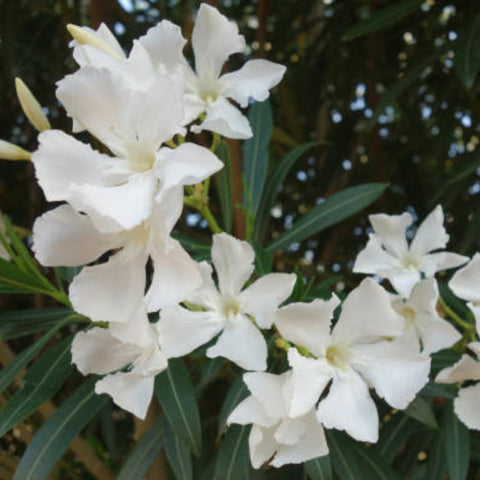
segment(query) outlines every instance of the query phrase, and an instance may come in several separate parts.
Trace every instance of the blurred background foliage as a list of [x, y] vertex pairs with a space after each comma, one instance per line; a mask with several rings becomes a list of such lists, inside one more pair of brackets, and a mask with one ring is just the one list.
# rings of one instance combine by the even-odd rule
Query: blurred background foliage
[[[315, 205], [343, 188], [367, 182], [389, 182], [387, 192], [366, 211], [315, 237], [290, 247], [275, 257], [275, 269], [291, 271], [298, 267], [306, 277], [329, 278], [333, 274], [342, 276], [341, 288], [359, 281], [350, 272], [353, 260], [368, 238], [368, 212], [401, 213], [406, 209], [421, 220], [439, 202], [445, 207], [452, 250], [470, 255], [477, 250], [480, 227], [480, 156], [478, 152], [480, 101], [477, 73], [480, 68], [480, 13], [477, 2], [426, 0], [221, 0], [208, 2], [239, 23], [248, 45], [247, 57], [263, 57], [287, 65], [287, 75], [271, 96], [274, 124], [270, 153], [270, 168], [274, 170], [280, 157], [292, 148], [310, 141], [318, 143], [295, 163], [272, 210], [266, 238], [274, 238]], [[179, 24], [188, 38], [199, 0], [0, 0], [0, 137], [32, 150], [36, 148], [36, 133], [24, 117], [15, 94], [14, 78], [20, 75], [41, 102], [55, 127], [69, 131], [72, 124], [55, 98], [55, 82], [76, 68], [68, 45], [70, 38], [64, 26], [69, 23], [96, 27], [103, 21], [115, 32], [124, 48], [129, 49], [133, 40], [164, 17]], [[10, 215], [16, 225], [30, 228], [36, 216], [48, 208], [35, 180], [31, 164], [2, 162], [0, 166], [0, 210]], [[197, 239], [208, 241], [207, 225], [196, 212], [187, 210], [180, 230], [192, 232]], [[237, 236], [244, 236], [241, 213], [237, 211], [233, 229]], [[126, 446], [116, 444], [110, 461], [114, 467]], [[238, 162], [242, 150], [234, 141], [230, 145], [231, 158]], [[241, 178], [234, 179], [234, 198], [241, 203]], [[232, 69], [245, 60], [240, 55], [229, 62]], [[109, 414], [98, 422], [109, 422]], [[31, 301], [22, 297], [23, 307]], [[113, 443], [112, 438], [100, 442]]]

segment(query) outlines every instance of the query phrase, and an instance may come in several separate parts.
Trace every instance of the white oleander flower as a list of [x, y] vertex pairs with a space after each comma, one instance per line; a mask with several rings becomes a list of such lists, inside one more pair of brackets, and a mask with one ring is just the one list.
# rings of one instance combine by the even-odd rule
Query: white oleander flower
[[326, 387], [330, 385], [327, 395], [318, 402], [317, 418], [325, 427], [344, 430], [354, 438], [361, 441], [376, 442], [378, 438], [378, 413], [374, 402], [369, 394], [369, 387], [374, 388], [378, 395], [395, 408], [404, 409], [427, 382], [430, 365], [430, 359], [407, 346], [395, 343], [391, 338], [402, 333], [404, 320], [391, 307], [389, 296], [386, 291], [372, 280], [367, 278], [345, 298], [340, 316], [335, 326], [331, 328], [333, 313], [340, 301], [335, 297], [328, 301], [316, 300], [310, 303], [292, 303], [277, 311], [275, 324], [283, 337], [308, 351], [312, 357], [305, 357], [294, 348], [289, 348], [288, 357], [292, 368], [293, 396], [288, 415], [295, 417], [303, 415], [316, 405]]
[[[458, 362], [451, 367], [446, 368], [437, 374], [435, 381], [439, 383], [453, 383], [469, 381], [476, 381], [480, 380], [480, 342], [472, 342], [467, 346], [474, 354], [476, 359], [465, 353]], [[460, 389], [454, 401], [454, 411], [462, 422], [470, 429], [480, 430], [480, 410], [478, 407], [480, 400], [480, 382], [473, 385], [461, 388]]]
[[61, 131], [51, 129], [39, 135], [39, 147], [32, 155], [38, 180], [48, 201], [68, 201], [78, 210], [91, 214], [94, 220], [100, 214], [103, 218], [101, 228], [107, 219], [115, 222], [125, 229], [130, 229], [138, 225], [150, 216], [154, 203], [160, 202], [170, 189], [177, 186], [196, 184], [219, 170], [223, 165], [213, 153], [203, 147], [187, 142], [174, 149], [161, 145], [181, 129], [183, 88], [172, 75], [158, 76], [146, 91], [133, 90], [123, 78], [107, 70], [86, 67], [60, 81], [57, 95], [69, 113], [93, 135], [108, 147], [113, 156], [101, 153]]
[[183, 195], [180, 187], [172, 190], [163, 203], [155, 205], [151, 215], [146, 221], [130, 230], [120, 229], [100, 230], [95, 227], [102, 219], [93, 222], [89, 216], [77, 212], [69, 205], [63, 205], [44, 214], [36, 220], [33, 230], [33, 249], [38, 260], [45, 266], [76, 266], [88, 264], [98, 259], [103, 254], [115, 250], [107, 262], [85, 267], [74, 279], [70, 286], [69, 295], [74, 309], [96, 321], [127, 322], [138, 308], [138, 299], [143, 297], [146, 285], [146, 273], [145, 266], [150, 256], [153, 263], [153, 276], [145, 298], [148, 310], [155, 311], [165, 306], [173, 305], [181, 301], [201, 284], [202, 280], [195, 262], [176, 240], [172, 239], [169, 235], [181, 212]]
[[477, 327], [477, 331], [480, 331], [480, 254], [476, 253], [469, 263], [455, 273], [449, 283], [449, 287], [458, 297], [467, 301], [467, 305], [474, 315]]
[[[83, 375], [92, 374], [107, 375], [95, 383], [95, 392], [99, 394], [106, 393], [111, 396], [115, 404], [142, 419], [145, 418], [153, 393], [155, 375], [166, 369], [168, 362], [159, 345], [156, 324], [150, 324], [146, 312], [145, 306], [140, 303], [138, 310], [127, 323], [111, 323], [108, 329], [95, 327], [85, 332], [81, 332], [76, 335], [72, 345], [72, 361]], [[127, 366], [128, 370], [124, 371]]]
[[392, 301], [393, 308], [405, 318], [405, 328], [398, 340], [403, 341], [427, 355], [449, 347], [461, 339], [461, 334], [447, 321], [440, 316], [436, 309], [439, 296], [436, 280], [431, 278], [422, 280], [414, 286], [410, 296], [406, 299], [396, 295]]
[[216, 288], [212, 278], [212, 268], [207, 262], [201, 262], [199, 266], [204, 282], [200, 288], [186, 298], [186, 301], [201, 308], [194, 311], [178, 306], [162, 309], [158, 326], [163, 349], [168, 357], [178, 357], [186, 354], [209, 341], [221, 332], [215, 344], [207, 349], [207, 356], [211, 358], [221, 356], [230, 360], [247, 370], [266, 370], [267, 345], [259, 328], [270, 328], [277, 308], [292, 292], [296, 278], [294, 274], [274, 273], [261, 277], [243, 291], [241, 289], [254, 271], [254, 251], [247, 242], [236, 239], [228, 234], [222, 233], [213, 236], [212, 259], [218, 279], [219, 290]]
[[[200, 125], [191, 127], [193, 131], [209, 130], [230, 138], [246, 139], [252, 136], [252, 130], [246, 117], [227, 100], [232, 99], [242, 107], [247, 107], [250, 99], [262, 102], [268, 98], [270, 89], [274, 87], [281, 81], [286, 69], [283, 65], [262, 59], [248, 60], [240, 70], [222, 75], [222, 68], [231, 54], [244, 52], [246, 47], [244, 36], [239, 34], [237, 25], [219, 13], [217, 9], [206, 4], [201, 4], [196, 19], [192, 34], [192, 46], [195, 58], [195, 72], [190, 66], [183, 56], [182, 51], [186, 42], [179, 27], [166, 20], [161, 21], [136, 41], [128, 57], [123, 52], [111, 32], [103, 24], [96, 32], [86, 27], [75, 27], [80, 34], [86, 34], [89, 38], [79, 38], [74, 49], [74, 56], [81, 67], [88, 65], [103, 66], [112, 70], [121, 70], [132, 78], [144, 78], [146, 74], [136, 75], [131, 71], [146, 70], [148, 79], [151, 69], [143, 67], [144, 60], [135, 50], [141, 45], [148, 53], [155, 66], [161, 66], [171, 71], [181, 66], [186, 75], [185, 95], [185, 113], [184, 122], [189, 123], [205, 113], [205, 117]], [[132, 65], [127, 67], [129, 60]]]
[[374, 231], [370, 236], [369, 240], [364, 250], [359, 253], [354, 264], [353, 271], [357, 273], [375, 274], [390, 281], [394, 288], [404, 297], [408, 297], [414, 285], [420, 281], [423, 273], [426, 277], [433, 277], [436, 272], [446, 269], [454, 268], [466, 262], [468, 258], [454, 253], [446, 252], [431, 252], [446, 248], [449, 237], [443, 225], [444, 217], [440, 204], [431, 212], [418, 228], [414, 238], [409, 246], [406, 239], [406, 229], [412, 224], [413, 220], [410, 214], [406, 212], [400, 215], [375, 214], [368, 216]]
[[249, 446], [251, 462], [254, 468], [258, 468], [273, 457], [269, 464], [277, 468], [289, 463], [301, 463], [328, 454], [328, 448], [323, 427], [318, 421], [313, 407], [305, 414], [297, 418], [292, 418], [288, 415], [290, 396], [291, 370], [279, 375], [262, 372], [252, 372], [244, 375], [244, 380], [251, 394], [234, 409], [227, 420], [228, 424], [239, 424], [244, 425], [253, 424], [249, 437]]

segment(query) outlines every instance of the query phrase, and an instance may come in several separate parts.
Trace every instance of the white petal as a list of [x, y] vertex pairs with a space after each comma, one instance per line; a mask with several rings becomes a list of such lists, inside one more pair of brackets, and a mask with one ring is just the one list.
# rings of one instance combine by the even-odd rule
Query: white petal
[[116, 159], [93, 150], [90, 146], [79, 141], [61, 131], [55, 130], [46, 130], [39, 135], [39, 147], [32, 155], [32, 161], [35, 166], [35, 170], [38, 181], [43, 190], [48, 201], [62, 201], [70, 198], [71, 193], [70, 189], [72, 185], [82, 185], [88, 183], [99, 185], [109, 185], [119, 177], [112, 173], [115, 167]]
[[153, 344], [150, 348], [144, 351], [133, 363], [132, 373], [138, 374], [144, 376], [154, 376], [168, 368], [168, 360], [164, 353], [159, 349], [157, 344]]
[[219, 13], [217, 9], [206, 4], [202, 3], [199, 9], [192, 34], [192, 45], [195, 56], [195, 65], [197, 73], [201, 76], [206, 76], [210, 78], [218, 78], [223, 65], [231, 54], [236, 53], [243, 52], [246, 46], [244, 37], [238, 33], [238, 26]]
[[386, 271], [384, 277], [387, 278], [398, 293], [405, 298], [409, 297], [414, 287], [421, 279], [421, 275], [418, 270], [410, 269], [396, 269], [398, 270], [392, 269], [391, 273]]
[[218, 278], [219, 288], [223, 295], [229, 295], [236, 296], [239, 292], [254, 270], [254, 261], [255, 255], [252, 247], [245, 241], [239, 240], [225, 233], [213, 235], [213, 240], [211, 256]]
[[115, 404], [143, 420], [145, 417], [151, 400], [153, 395], [154, 381], [154, 376], [148, 376], [146, 377], [130, 372], [125, 373], [121, 372], [116, 374], [108, 375], [97, 382], [95, 386], [95, 393], [99, 394], [106, 393], [111, 396]]
[[459, 297], [467, 301], [480, 302], [480, 283], [478, 280], [480, 277], [480, 253], [476, 253], [470, 262], [464, 267], [456, 272], [448, 284], [450, 289]]
[[77, 333], [71, 346], [72, 361], [83, 375], [91, 373], [103, 375], [124, 367], [133, 362], [139, 354], [139, 350], [137, 346], [124, 343], [112, 336], [109, 330], [96, 327], [86, 332], [81, 332]]
[[149, 321], [146, 309], [144, 302], [140, 302], [136, 311], [127, 322], [111, 322], [109, 325], [109, 330], [112, 336], [124, 343], [136, 344], [140, 351], [150, 346], [153, 342], [151, 325]]
[[327, 301], [318, 299], [313, 300], [311, 303], [293, 303], [279, 309], [275, 316], [275, 323], [279, 331], [283, 337], [299, 346], [306, 348], [312, 353], [318, 356], [322, 353], [323, 347], [328, 341], [330, 337], [330, 328], [334, 310], [336, 309], [340, 302], [336, 295], [332, 295], [331, 299]]
[[231, 104], [223, 97], [218, 97], [215, 102], [208, 104], [206, 111], [206, 116], [204, 121], [199, 125], [194, 125], [190, 128], [194, 133], [198, 133], [203, 130], [215, 132], [227, 138], [238, 139], [247, 139], [252, 137], [253, 135], [248, 119], [235, 107]]
[[[307, 425], [303, 418], [301, 419], [293, 419], [289, 417], [282, 419], [276, 430], [274, 435], [276, 440], [279, 444], [288, 445], [288, 446], [295, 445], [300, 439], [307, 429]], [[310, 409], [312, 413], [315, 410]], [[312, 417], [315, 419], [315, 416]]]
[[433, 276], [436, 272], [448, 269], [455, 268], [467, 262], [470, 258], [455, 253], [445, 252], [434, 253], [425, 255], [421, 260], [420, 267], [421, 271], [423, 271], [427, 277]]
[[138, 174], [131, 175], [125, 183], [119, 186], [103, 187], [88, 184], [72, 188], [73, 195], [72, 200], [74, 204], [89, 213], [93, 210], [98, 214], [110, 218], [120, 225], [125, 230], [131, 229], [139, 224], [150, 216], [152, 208], [153, 197], [157, 187], [157, 181], [154, 175], [149, 172]]
[[275, 427], [266, 428], [258, 425], [253, 425], [249, 437], [249, 447], [251, 463], [254, 468], [258, 469], [268, 460], [272, 457], [276, 450], [278, 445], [274, 437]]
[[182, 52], [186, 41], [182, 34], [180, 27], [167, 20], [163, 20], [155, 26], [150, 28], [147, 33], [139, 38], [139, 41], [148, 52], [152, 60], [156, 64], [162, 64], [169, 68], [171, 68], [183, 61], [183, 56]]
[[378, 429], [379, 423], [378, 414], [375, 404], [371, 398], [366, 384], [355, 371], [350, 374], [334, 379], [327, 397], [319, 403], [317, 411], [317, 419], [328, 429], [334, 428], [335, 429], [344, 430], [356, 440], [375, 443], [378, 439]]
[[111, 256], [107, 263], [84, 268], [74, 279], [70, 286], [69, 296], [75, 310], [89, 317], [94, 321], [128, 322], [137, 311], [139, 305], [142, 300], [145, 288], [145, 267], [146, 259], [142, 254], [132, 258], [122, 251]]
[[333, 330], [333, 335], [337, 340], [346, 341], [357, 341], [363, 337], [373, 337], [390, 336], [400, 334], [403, 329], [403, 318], [398, 315], [393, 309], [390, 302], [390, 297], [384, 289], [370, 278], [366, 278], [361, 282], [359, 286], [352, 291], [345, 300], [342, 306], [342, 311], [339, 319]]
[[215, 285], [212, 277], [213, 271], [211, 265], [204, 261], [203, 261], [198, 264], [198, 269], [203, 281], [201, 287], [194, 292], [188, 297], [187, 301], [193, 304], [204, 308], [208, 310], [215, 310], [215, 306], [221, 304], [221, 297]]
[[357, 369], [382, 398], [395, 408], [404, 409], [414, 398], [417, 393], [428, 381], [428, 376], [430, 369], [430, 357], [420, 354], [405, 346], [387, 341], [381, 341], [376, 343], [355, 346], [354, 350], [363, 359], [361, 363], [354, 365]]
[[157, 327], [159, 334], [159, 341], [162, 349], [165, 353], [167, 357], [179, 357], [187, 354], [214, 338], [223, 328], [223, 323], [220, 318], [210, 312], [190, 311], [178, 306], [164, 308], [161, 312]]
[[288, 371], [280, 375], [264, 372], [250, 372], [244, 374], [243, 379], [249, 390], [252, 394], [261, 404], [268, 415], [274, 419], [280, 420], [287, 415], [286, 406], [284, 396], [284, 388], [286, 383], [290, 381], [292, 372]]
[[[183, 210], [183, 186], [178, 186], [167, 190], [162, 193], [161, 202], [156, 198], [152, 208], [151, 216], [147, 222], [150, 228], [150, 237], [149, 242], [159, 247], [167, 242], [174, 227], [180, 217]], [[154, 248], [149, 249], [154, 251]]]
[[274, 319], [274, 314], [278, 307], [282, 303], [290, 296], [296, 281], [296, 277], [294, 274], [276, 273], [272, 273], [264, 276], [258, 279], [244, 291], [240, 295], [243, 311], [253, 316], [260, 328], [270, 328]]
[[399, 268], [400, 264], [397, 258], [382, 248], [382, 243], [381, 238], [373, 234], [370, 234], [367, 244], [363, 250], [358, 254], [353, 267], [353, 272], [358, 273], [375, 273], [384, 276], [393, 268]]
[[462, 382], [468, 380], [480, 380], [480, 362], [475, 360], [470, 356], [465, 354], [452, 366], [444, 369], [438, 373], [435, 379], [436, 383], [451, 383]]
[[305, 414], [315, 406], [324, 390], [331, 379], [332, 376], [324, 361], [305, 357], [299, 354], [295, 348], [290, 348], [288, 352], [289, 365], [293, 370], [291, 380], [293, 387], [292, 397], [289, 406], [288, 414], [292, 417], [298, 417]]
[[457, 397], [454, 402], [454, 410], [459, 418], [469, 429], [480, 430], [480, 412], [478, 407], [480, 399], [480, 383], [473, 386], [460, 389]]
[[96, 229], [88, 216], [77, 213], [70, 205], [62, 205], [36, 219], [33, 229], [33, 244], [32, 249], [40, 263], [45, 266], [76, 266], [88, 264], [96, 259], [101, 255], [113, 248], [117, 248], [121, 246], [118, 240], [113, 235], [103, 234]]
[[237, 405], [228, 417], [227, 422], [228, 425], [233, 423], [236, 424], [245, 425], [253, 423], [265, 427], [270, 427], [276, 424], [278, 419], [271, 418], [260, 402], [253, 396], [249, 396]]
[[315, 458], [327, 455], [329, 452], [323, 427], [316, 419], [313, 414], [296, 421], [304, 421], [306, 429], [299, 441], [293, 445], [279, 445], [276, 456], [270, 464], [275, 467], [279, 467], [286, 464], [292, 464], [302, 463]]
[[174, 149], [167, 148], [163, 148], [159, 151], [155, 167], [155, 171], [162, 183], [162, 189], [166, 189], [180, 185], [192, 185], [200, 182], [209, 177], [222, 168], [223, 164], [211, 151], [204, 147], [188, 142]]
[[479, 335], [480, 337], [480, 305], [477, 303], [468, 302], [467, 305], [473, 314], [475, 319], [477, 335]]
[[410, 214], [406, 212], [400, 215], [392, 215], [380, 214], [370, 215], [369, 219], [375, 232], [381, 239], [383, 245], [389, 252], [398, 257], [401, 257], [408, 252], [408, 245], [406, 239], [406, 228], [411, 225], [413, 220]]
[[207, 357], [212, 358], [220, 356], [230, 360], [246, 370], [262, 371], [266, 369], [267, 351], [267, 346], [264, 338], [258, 329], [249, 319], [242, 315], [238, 315], [233, 319], [228, 321], [222, 333], [214, 346], [210, 347], [207, 351]]
[[259, 102], [266, 100], [269, 96], [269, 90], [277, 85], [281, 80], [286, 70], [285, 66], [267, 60], [259, 59], [247, 61], [240, 70], [230, 73], [225, 74], [221, 78], [222, 83], [226, 86], [222, 93], [227, 97], [232, 98], [244, 108], [248, 106], [250, 97]]
[[410, 250], [414, 256], [422, 256], [431, 251], [438, 249], [445, 248], [449, 239], [449, 237], [443, 225], [444, 223], [444, 214], [441, 206], [439, 204], [424, 220], [419, 227], [411, 244]]
[[171, 306], [183, 301], [202, 284], [202, 279], [198, 269], [197, 263], [191, 258], [178, 241], [170, 239], [165, 249], [156, 249], [150, 252], [152, 258], [154, 270], [151, 284], [146, 294], [145, 299], [149, 311], [156, 311], [164, 307]]

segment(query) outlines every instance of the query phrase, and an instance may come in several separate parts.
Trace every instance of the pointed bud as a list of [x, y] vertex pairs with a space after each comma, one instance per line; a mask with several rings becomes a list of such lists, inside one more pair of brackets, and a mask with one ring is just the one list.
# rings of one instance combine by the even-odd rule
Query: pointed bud
[[15, 81], [17, 96], [24, 112], [26, 116], [33, 126], [40, 132], [51, 129], [51, 126], [39, 103], [29, 89], [21, 79], [18, 76]]
[[90, 30], [73, 24], [68, 24], [66, 28], [74, 40], [80, 45], [89, 45], [97, 48], [103, 51], [113, 57], [119, 60], [123, 60], [126, 58], [98, 36]]
[[31, 156], [31, 153], [18, 146], [3, 140], [0, 140], [0, 159], [7, 160], [30, 160]]

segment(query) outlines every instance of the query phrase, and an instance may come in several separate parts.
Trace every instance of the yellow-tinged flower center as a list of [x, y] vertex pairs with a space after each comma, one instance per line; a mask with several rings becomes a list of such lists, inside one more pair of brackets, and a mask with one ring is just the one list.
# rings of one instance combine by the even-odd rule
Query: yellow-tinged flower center
[[346, 348], [339, 345], [333, 344], [326, 348], [325, 356], [326, 360], [332, 367], [337, 368], [341, 370], [347, 370], [349, 362], [349, 356], [348, 352]]
[[238, 315], [240, 311], [240, 307], [238, 303], [235, 299], [225, 299], [222, 305], [222, 312], [225, 317], [229, 320], [232, 320]]
[[408, 270], [412, 270], [416, 271], [419, 270], [419, 266], [418, 261], [414, 258], [408, 255], [403, 259], [402, 263], [404, 268]]
[[410, 326], [415, 322], [416, 316], [416, 312], [412, 307], [408, 306], [404, 306], [401, 311], [401, 315], [405, 318], [408, 326]]

